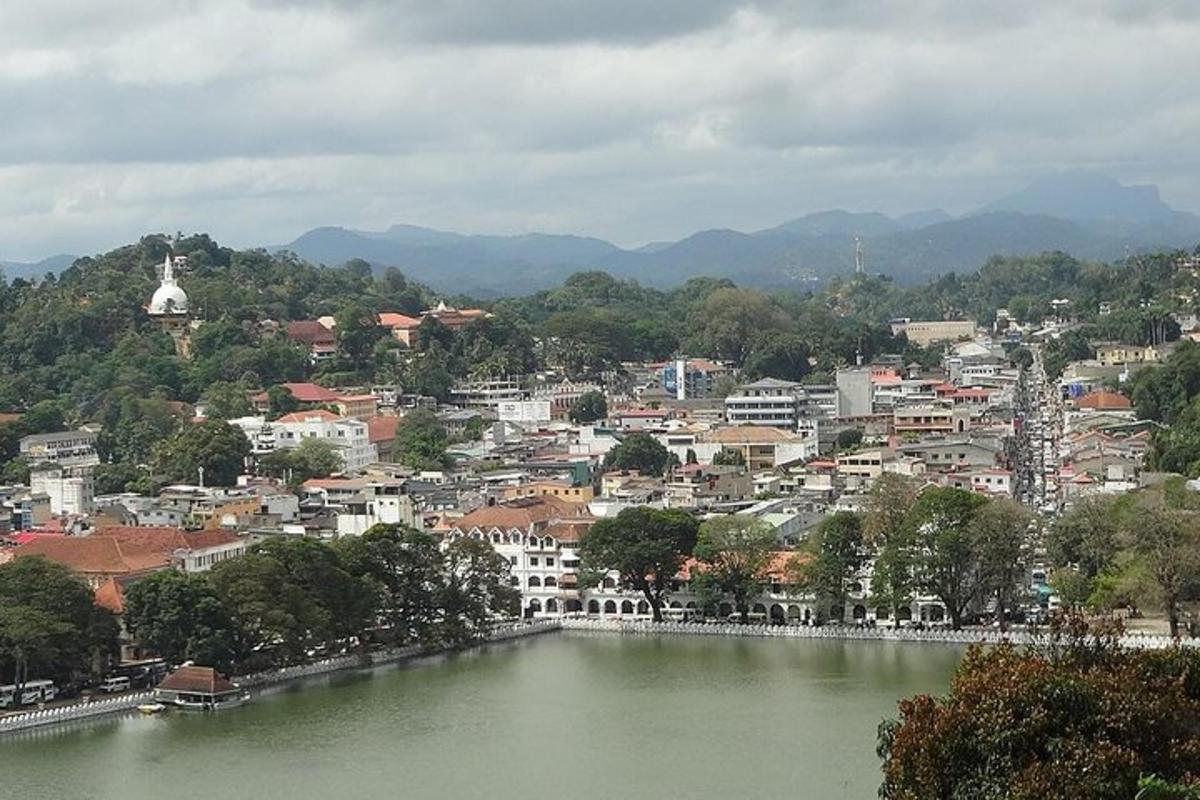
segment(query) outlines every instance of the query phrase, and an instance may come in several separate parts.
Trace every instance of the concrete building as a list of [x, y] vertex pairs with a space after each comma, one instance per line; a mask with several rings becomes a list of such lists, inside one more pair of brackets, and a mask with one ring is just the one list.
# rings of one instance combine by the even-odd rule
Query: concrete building
[[348, 473], [362, 472], [369, 465], [378, 460], [377, 449], [371, 444], [368, 424], [360, 420], [344, 418], [325, 410], [299, 411], [285, 415], [272, 422], [271, 426], [275, 434], [275, 447], [281, 449], [296, 448], [303, 440], [313, 438], [322, 439], [335, 447], [342, 457], [344, 471]]
[[765, 378], [755, 382], [739, 386], [737, 392], [724, 398], [726, 421], [732, 425], [751, 425], [777, 427], [792, 430], [796, 429], [801, 416], [801, 398], [803, 391], [801, 384], [769, 378]]
[[30, 489], [33, 494], [45, 494], [49, 499], [51, 513], [55, 515], [86, 515], [94, 511], [94, 470], [100, 461], [95, 449], [96, 435], [88, 431], [78, 430], [58, 433], [40, 434], [23, 437], [19, 442], [20, 454], [30, 465]]
[[855, 368], [838, 370], [836, 376], [837, 400], [837, 416], [843, 418], [856, 418], [870, 416], [874, 409], [874, 385], [871, 368]]
[[709, 396], [719, 378], [730, 373], [729, 366], [706, 359], [677, 359], [663, 364], [659, 373], [659, 381], [662, 388], [670, 397], [679, 400], [704, 398]]
[[919, 321], [903, 318], [890, 321], [893, 336], [904, 334], [910, 343], [925, 347], [942, 342], [952, 342], [974, 338], [977, 325], [974, 321], [964, 320]]

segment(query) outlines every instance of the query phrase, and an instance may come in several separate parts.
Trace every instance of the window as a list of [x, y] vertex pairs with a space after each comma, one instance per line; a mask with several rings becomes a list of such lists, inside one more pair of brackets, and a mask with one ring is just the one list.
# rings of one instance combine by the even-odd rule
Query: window
[[548, 567], [553, 567], [555, 560], [553, 557], [547, 557], [545, 560], [545, 565]]
[[516, 566], [518, 562], [518, 558], [515, 556], [510, 556], [510, 563], [512, 566]]
[[539, 566], [539, 559], [535, 556], [531, 556], [529, 559], [530, 566]]

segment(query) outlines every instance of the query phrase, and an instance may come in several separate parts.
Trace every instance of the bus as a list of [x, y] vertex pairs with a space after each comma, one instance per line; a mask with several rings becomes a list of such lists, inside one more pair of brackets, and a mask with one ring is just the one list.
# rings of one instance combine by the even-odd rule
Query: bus
[[53, 681], [41, 679], [26, 682], [21, 688], [20, 700], [17, 699], [17, 687], [13, 685], [0, 686], [0, 708], [10, 708], [19, 706], [51, 701], [57, 696], [57, 690]]
[[27, 705], [42, 702], [48, 702], [54, 700], [57, 694], [55, 685], [52, 680], [41, 679], [28, 681], [22, 686], [21, 705]]

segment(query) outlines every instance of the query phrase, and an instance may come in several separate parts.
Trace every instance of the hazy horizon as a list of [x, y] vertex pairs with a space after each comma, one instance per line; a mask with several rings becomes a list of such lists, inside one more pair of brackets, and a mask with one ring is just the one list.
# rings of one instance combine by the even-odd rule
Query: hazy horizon
[[1199, 210], [1200, 102], [1186, 76], [1200, 73], [1200, 8], [1186, 3], [1011, 3], [985, 9], [947, 1], [871, 4], [667, 0], [659, 3], [518, 0], [502, 5], [464, 0], [439, 4], [363, 0], [159, 2], [61, 0], [0, 10], [0, 101], [8, 113], [0, 144], [0, 260], [33, 261], [59, 252], [98, 253], [152, 231], [204, 231], [234, 247], [283, 243], [322, 224], [378, 231], [398, 222], [472, 234], [572, 233], [633, 247], [710, 228], [759, 229], [811, 212], [834, 208], [900, 214], [934, 208], [964, 214], [1037, 178], [1065, 171], [1099, 172], [1128, 184], [1157, 184], [1168, 205]]

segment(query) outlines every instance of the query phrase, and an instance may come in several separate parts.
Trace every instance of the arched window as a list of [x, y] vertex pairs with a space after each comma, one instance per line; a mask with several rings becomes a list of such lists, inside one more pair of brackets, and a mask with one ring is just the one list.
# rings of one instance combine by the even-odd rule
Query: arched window
[[642, 615], [646, 615], [650, 613], [650, 608], [648, 602], [644, 600], [637, 603], [637, 614]]
[[547, 576], [544, 580], [543, 585], [547, 588], [553, 588], [557, 586], [557, 579], [553, 576]]
[[633, 614], [634, 610], [634, 606], [632, 602], [628, 600], [626, 600], [621, 603], [621, 614]]
[[911, 621], [912, 617], [912, 611], [910, 607], [906, 606], [902, 606], [897, 611], [897, 621], [902, 621], [904, 622]]
[[789, 620], [798, 620], [802, 617], [802, 613], [800, 607], [794, 604], [788, 606], [787, 611], [787, 616]]
[[598, 601], [593, 599], [588, 602], [588, 614], [596, 615], [600, 613], [600, 605]]
[[941, 606], [931, 606], [929, 610], [929, 622], [940, 622], [944, 620], [944, 608]]
[[881, 606], [876, 608], [875, 615], [876, 620], [885, 620], [889, 619], [890, 614], [890, 610], [885, 606]]
[[614, 579], [610, 577], [605, 577], [602, 581], [602, 587], [606, 589], [612, 589], [616, 588], [616, 583]]
[[557, 601], [553, 598], [551, 598], [546, 601], [545, 608], [546, 613], [558, 613], [558, 606]]
[[604, 603], [604, 614], [615, 614], [617, 608], [616, 604], [613, 600], [609, 600]]
[[727, 602], [723, 602], [719, 604], [718, 610], [718, 614], [720, 617], [727, 618], [735, 612], [732, 604]]
[[545, 537], [543, 540], [543, 545], [544, 549], [554, 549], [555, 545], [554, 539], [550, 537]]
[[542, 610], [542, 606], [541, 601], [535, 598], [530, 601], [529, 606], [530, 611], [539, 612]]
[[565, 611], [568, 613], [577, 613], [582, 611], [582, 603], [578, 600], [574, 599], [566, 600], [565, 607]]
[[856, 604], [852, 610], [852, 615], [854, 620], [859, 621], [865, 620], [867, 615], [867, 611], [866, 607], [860, 604]]
[[528, 584], [529, 588], [541, 588], [541, 579], [537, 576], [530, 576], [528, 579]]

